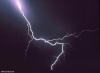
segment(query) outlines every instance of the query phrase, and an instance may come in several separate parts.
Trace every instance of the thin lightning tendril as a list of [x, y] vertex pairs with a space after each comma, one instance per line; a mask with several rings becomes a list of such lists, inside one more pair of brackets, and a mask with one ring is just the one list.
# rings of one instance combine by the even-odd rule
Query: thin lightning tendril
[[[62, 45], [61, 46], [61, 50], [60, 54], [56, 57], [56, 60], [52, 63], [50, 67], [51, 67], [51, 69], [52, 71], [55, 64], [56, 64], [58, 60], [64, 53], [64, 46], [65, 44], [70, 45], [69, 43], [61, 43], [57, 41], [63, 40], [66, 38], [73, 36], [73, 37], [77, 37], [81, 35], [81, 33], [85, 32], [86, 31], [93, 31], [91, 30], [85, 30], [81, 31], [78, 35], [77, 33], [69, 34], [66, 35], [61, 38], [54, 39], [48, 40], [47, 40], [43, 38], [36, 38], [34, 35], [34, 31], [33, 33], [32, 27], [29, 21], [25, 15], [23, 9], [22, 11], [22, 7], [21, 4], [19, 0], [16, 0], [16, 1], [18, 8], [20, 11], [25, 20], [26, 20], [28, 29], [28, 34], [31, 39], [31, 40], [28, 41], [28, 44], [26, 49], [25, 52], [27, 52], [29, 48], [30, 44], [33, 40], [33, 39], [37, 41], [43, 41], [43, 42], [48, 44], [52, 46]], [[56, 41], [55, 43], [51, 43], [54, 41]]]

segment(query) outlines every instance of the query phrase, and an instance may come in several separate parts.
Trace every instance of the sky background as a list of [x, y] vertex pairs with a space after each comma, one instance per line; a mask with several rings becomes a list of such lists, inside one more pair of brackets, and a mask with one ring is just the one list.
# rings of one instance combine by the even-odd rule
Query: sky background
[[53, 71], [50, 71], [50, 66], [55, 59], [54, 55], [55, 56], [59, 53], [61, 49], [57, 49], [55, 48], [60, 48], [60, 46], [52, 47], [51, 46], [40, 41], [40, 42], [33, 40], [31, 44], [30, 45], [29, 50], [26, 57], [25, 56], [25, 51], [27, 44], [28, 40], [30, 39], [27, 34], [27, 29], [26, 22], [22, 16], [19, 11], [10, 0], [0, 0], [0, 71], [3, 70], [13, 70], [17, 73], [99, 73], [100, 63], [100, 45], [99, 47], [100, 42], [99, 33], [100, 33], [97, 29], [99, 29], [99, 12], [98, 8], [99, 8], [98, 0], [23, 0], [23, 7], [25, 11], [25, 13], [30, 22], [31, 22], [32, 28], [36, 37], [42, 37], [48, 39], [56, 38], [61, 37], [68, 33], [74, 33], [74, 32], [78, 33], [83, 30], [86, 29], [92, 30], [96, 29], [97, 31], [91, 32], [85, 32], [78, 38], [69, 38], [62, 41], [64, 42], [69, 42], [73, 45], [71, 46], [73, 47], [65, 46], [65, 54], [61, 57], [59, 61], [55, 66]]

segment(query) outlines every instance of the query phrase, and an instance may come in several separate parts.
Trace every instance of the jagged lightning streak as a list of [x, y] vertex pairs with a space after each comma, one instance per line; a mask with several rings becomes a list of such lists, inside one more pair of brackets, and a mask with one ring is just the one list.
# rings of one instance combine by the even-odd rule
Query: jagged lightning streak
[[52, 46], [61, 45], [62, 49], [61, 47], [62, 50], [61, 53], [57, 56], [55, 61], [51, 64], [51, 70], [53, 70], [53, 67], [57, 62], [60, 57], [64, 52], [64, 44], [67, 44], [65, 43], [55, 42], [54, 44], [49, 41], [54, 41], [52, 40], [47, 40], [43, 38], [36, 38], [34, 35], [31, 25], [29, 21], [25, 15], [23, 9], [22, 11], [22, 7], [21, 4], [19, 0], [16, 0], [17, 5], [22, 15], [23, 16], [27, 23], [28, 30], [28, 34], [31, 38], [31, 39], [28, 43], [28, 45], [26, 51], [27, 52], [30, 44], [33, 39], [37, 41], [41, 41], [40, 40], [46, 43], [47, 43]]
[[[48, 44], [52, 46], [62, 45], [61, 46], [61, 50], [60, 54], [56, 57], [56, 60], [52, 63], [50, 67], [51, 67], [51, 69], [52, 71], [55, 64], [56, 64], [58, 60], [61, 56], [63, 53], [64, 55], [64, 45], [66, 44], [71, 45], [68, 43], [62, 43], [58, 42], [58, 41], [63, 40], [68, 37], [72, 37], [70, 36], [77, 37], [81, 35], [81, 33], [82, 33], [86, 31], [94, 31], [92, 30], [85, 30], [81, 31], [78, 35], [77, 33], [69, 34], [66, 35], [61, 38], [54, 39], [48, 40], [47, 40], [43, 38], [36, 38], [34, 35], [34, 33], [32, 29], [31, 25], [29, 21], [25, 15], [20, 2], [21, 1], [17, 0], [16, 1], [17, 6], [25, 20], [26, 20], [28, 29], [28, 35], [30, 36], [31, 40], [28, 41], [28, 44], [26, 49], [25, 52], [27, 52], [29, 48], [30, 43], [34, 40], [33, 39], [37, 41], [43, 41], [43, 42]], [[57, 41], [55, 43], [52, 43], [52, 41]]]

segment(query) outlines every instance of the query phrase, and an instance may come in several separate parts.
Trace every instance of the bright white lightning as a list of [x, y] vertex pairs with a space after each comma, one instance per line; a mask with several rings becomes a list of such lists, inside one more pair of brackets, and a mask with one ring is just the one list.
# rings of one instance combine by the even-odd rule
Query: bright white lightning
[[28, 30], [28, 34], [31, 38], [31, 39], [28, 43], [28, 45], [26, 51], [27, 52], [30, 44], [33, 39], [37, 41], [41, 41], [40, 40], [46, 43], [47, 43], [52, 46], [61, 45], [62, 46], [61, 50], [62, 49], [61, 53], [57, 56], [55, 61], [51, 64], [51, 70], [53, 70], [53, 67], [57, 62], [60, 56], [64, 53], [64, 48], [63, 50], [64, 44], [67, 44], [65, 43], [55, 42], [54, 44], [49, 41], [54, 41], [52, 40], [47, 40], [43, 38], [36, 38], [34, 35], [31, 25], [29, 21], [25, 15], [23, 9], [22, 11], [22, 7], [21, 4], [19, 0], [16, 1], [16, 2], [19, 9], [22, 15], [26, 21], [27, 22]]
[[[47, 40], [43, 38], [36, 38], [34, 35], [34, 33], [32, 29], [31, 25], [29, 21], [25, 15], [21, 5], [20, 0], [16, 0], [17, 6], [25, 20], [26, 20], [28, 29], [28, 35], [30, 36], [31, 40], [29, 40], [27, 48], [25, 51], [26, 53], [28, 51], [30, 43], [34, 40], [33, 39], [37, 41], [43, 41], [43, 42], [48, 44], [52, 46], [62, 45], [61, 46], [61, 50], [60, 54], [56, 57], [56, 60], [52, 63], [50, 67], [51, 67], [51, 69], [52, 71], [55, 64], [56, 64], [58, 60], [62, 55], [63, 53], [64, 55], [64, 45], [66, 44], [71, 45], [68, 43], [62, 43], [58, 42], [57, 41], [62, 40], [63, 40], [68, 37], [72, 37], [70, 36], [76, 37], [80, 36], [80, 34], [86, 31], [94, 31], [92, 30], [85, 30], [81, 31], [78, 35], [77, 33], [72, 34], [68, 34], [64, 36], [61, 38], [54, 39], [48, 40]], [[54, 43], [52, 43], [52, 41], [56, 41], [57, 42]]]
[[19, 1], [17, 0], [16, 2], [18, 7], [20, 10], [21, 11], [22, 11], [22, 7]]

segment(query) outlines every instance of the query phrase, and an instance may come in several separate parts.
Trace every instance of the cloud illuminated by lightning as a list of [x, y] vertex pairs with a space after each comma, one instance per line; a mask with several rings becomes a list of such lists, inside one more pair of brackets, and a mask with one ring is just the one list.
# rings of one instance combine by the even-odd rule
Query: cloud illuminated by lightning
[[[57, 56], [55, 61], [52, 63], [50, 67], [51, 67], [51, 70], [53, 70], [54, 66], [58, 61], [58, 60], [62, 55], [63, 53], [64, 55], [64, 45], [67, 45], [65, 44], [70, 45], [69, 43], [64, 43], [58, 42], [58, 41], [63, 40], [66, 38], [73, 36], [73, 37], [77, 37], [81, 35], [81, 33], [85, 32], [86, 31], [92, 31], [90, 30], [85, 30], [81, 31], [78, 35], [77, 33], [69, 34], [66, 35], [61, 38], [54, 39], [48, 40], [47, 40], [43, 38], [36, 38], [34, 35], [34, 31], [33, 33], [32, 27], [29, 21], [25, 15], [23, 10], [22, 7], [20, 0], [16, 0], [16, 3], [19, 10], [25, 20], [26, 20], [28, 29], [28, 35], [30, 36], [31, 40], [28, 41], [27, 49], [24, 51], [27, 52], [28, 51], [30, 44], [33, 40], [33, 39], [37, 41], [43, 41], [43, 42], [48, 44], [52, 46], [55, 46], [60, 45], [61, 47], [61, 51], [58, 56]], [[52, 43], [52, 41], [56, 41], [55, 43]]]

